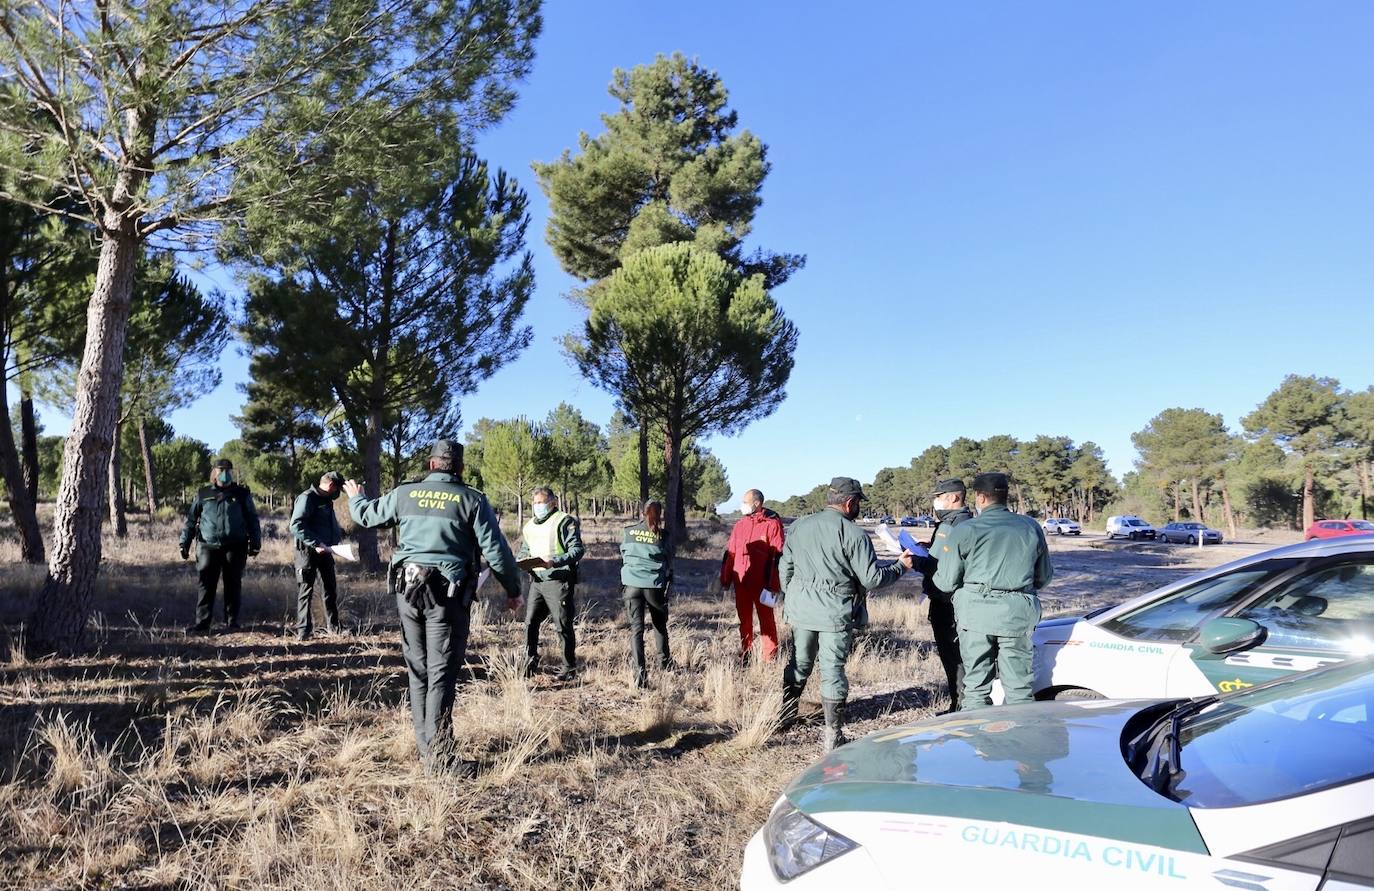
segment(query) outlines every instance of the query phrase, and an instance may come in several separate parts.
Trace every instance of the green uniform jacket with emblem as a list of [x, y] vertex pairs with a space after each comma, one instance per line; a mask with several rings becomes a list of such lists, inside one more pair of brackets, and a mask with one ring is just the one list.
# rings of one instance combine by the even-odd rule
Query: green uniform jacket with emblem
[[671, 578], [671, 569], [667, 533], [661, 528], [657, 533], [650, 529], [646, 522], [641, 522], [625, 527], [620, 550], [622, 557], [621, 581], [624, 586], [642, 588], [664, 588]]
[[935, 529], [929, 549], [931, 556], [917, 559], [915, 569], [923, 574], [923, 590], [928, 597], [949, 596], [951, 592], [943, 591], [935, 586], [934, 577], [939, 565], [938, 550], [947, 543], [950, 535], [955, 527], [974, 518], [972, 511], [966, 507], [960, 507], [949, 512], [941, 518]]
[[958, 627], [989, 635], [1018, 636], [1028, 633], [1040, 618], [1040, 604], [1036, 592], [1052, 581], [1053, 571], [1043, 531], [1034, 519], [1009, 511], [1005, 505], [993, 504], [984, 509], [975, 519], [958, 525], [932, 553], [940, 561], [933, 581], [939, 590], [953, 592]]
[[251, 493], [246, 487], [235, 483], [225, 487], [207, 486], [201, 488], [190, 506], [180, 540], [181, 548], [188, 548], [193, 539], [211, 548], [234, 548], [246, 546], [250, 550], [259, 550], [261, 546], [261, 534], [259, 520]]
[[313, 486], [295, 499], [289, 527], [300, 548], [311, 549], [322, 546], [329, 547], [339, 544], [343, 536], [333, 506], [333, 499]]
[[462, 483], [455, 474], [434, 470], [421, 480], [402, 484], [379, 499], [370, 500], [360, 494], [350, 499], [348, 508], [355, 522], [366, 528], [397, 526], [398, 544], [392, 559], [393, 564], [411, 563], [436, 567], [454, 585], [460, 587], [475, 570], [479, 553], [485, 557], [493, 574], [511, 597], [520, 597], [521, 589], [515, 560], [484, 493]]
[[853, 626], [864, 594], [894, 583], [905, 571], [899, 563], [880, 566], [870, 538], [857, 525], [833, 509], [824, 509], [818, 513], [797, 519], [789, 530], [779, 565], [779, 577], [785, 597], [784, 607], [787, 621], [794, 627], [816, 631], [841, 631]]
[[564, 581], [577, 582], [577, 566], [585, 552], [577, 519], [561, 510], [553, 512], [542, 521], [532, 518], [526, 523], [522, 533], [522, 544], [517, 556], [518, 560], [534, 557], [542, 557], [551, 563], [552, 567], [530, 570], [539, 581]]

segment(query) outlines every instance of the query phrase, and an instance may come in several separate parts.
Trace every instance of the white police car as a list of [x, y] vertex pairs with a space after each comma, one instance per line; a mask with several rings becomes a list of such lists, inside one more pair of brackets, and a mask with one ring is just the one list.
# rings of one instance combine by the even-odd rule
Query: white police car
[[1034, 631], [1034, 688], [1041, 699], [1073, 699], [1195, 696], [1241, 689], [1278, 677], [1374, 652], [1374, 535], [1310, 541], [1260, 553], [1187, 578], [1121, 604], [1085, 616], [1043, 620]]
[[834, 751], [794, 780], [745, 851], [740, 887], [746, 889], [1024, 888], [1196, 888], [1259, 891], [1340, 891], [1374, 888], [1374, 660], [1361, 659], [1232, 694], [1185, 700], [1030, 704], [964, 712], [876, 733]]

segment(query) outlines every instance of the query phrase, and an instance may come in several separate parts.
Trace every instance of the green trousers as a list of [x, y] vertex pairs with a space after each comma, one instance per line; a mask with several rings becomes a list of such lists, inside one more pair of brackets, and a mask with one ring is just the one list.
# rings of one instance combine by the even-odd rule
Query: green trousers
[[452, 713], [459, 673], [463, 669], [470, 625], [470, 602], [461, 596], [445, 597], [434, 609], [419, 609], [409, 604], [400, 591], [396, 595], [401, 628], [401, 642], [408, 675], [411, 712], [416, 741], [422, 760], [428, 765], [447, 756], [453, 744]]
[[993, 635], [960, 628], [958, 632], [958, 642], [964, 674], [964, 687], [960, 705], [962, 711], [992, 706], [991, 689], [994, 675], [1000, 678], [1005, 695], [1004, 704], [1028, 703], [1033, 701], [1032, 689], [1033, 671], [1032, 664], [1033, 648], [1031, 631], [1015, 636]]
[[784, 672], [784, 685], [802, 690], [818, 661], [820, 666], [822, 699], [844, 701], [847, 697], [849, 687], [845, 666], [852, 645], [854, 632], [848, 629], [839, 631], [820, 631], [798, 628], [793, 626], [793, 650], [788, 664]]

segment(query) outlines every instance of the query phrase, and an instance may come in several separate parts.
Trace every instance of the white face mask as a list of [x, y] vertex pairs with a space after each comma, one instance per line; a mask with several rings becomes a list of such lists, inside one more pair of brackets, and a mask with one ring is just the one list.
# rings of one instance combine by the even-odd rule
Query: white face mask
[[745, 516], [751, 515], [755, 510], [754, 506], [748, 502], [741, 505], [741, 514]]
[[542, 520], [548, 517], [552, 511], [552, 507], [550, 503], [546, 502], [541, 502], [533, 504], [533, 511], [536, 518]]

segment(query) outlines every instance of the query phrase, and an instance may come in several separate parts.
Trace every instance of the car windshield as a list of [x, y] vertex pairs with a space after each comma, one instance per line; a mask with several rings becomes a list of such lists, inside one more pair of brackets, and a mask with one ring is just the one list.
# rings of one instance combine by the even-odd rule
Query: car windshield
[[1374, 531], [1374, 523], [1361, 520], [1363, 521], [1353, 521], [1351, 525], [1356, 529], [1368, 531]]
[[1311, 792], [1374, 776], [1374, 660], [1364, 658], [1248, 690], [1225, 698], [1184, 720], [1181, 728], [1179, 758], [1182, 773], [1173, 789], [1173, 797], [1191, 807], [1228, 807], [1261, 803]]
[[1127, 637], [1155, 640], [1183, 641], [1192, 637], [1201, 624], [1221, 611], [1242, 601], [1259, 584], [1281, 568], [1291, 567], [1292, 563], [1269, 561], [1264, 564], [1232, 572], [1224, 575], [1207, 577], [1184, 587], [1160, 599], [1145, 604], [1103, 623], [1103, 628], [1113, 633]]

